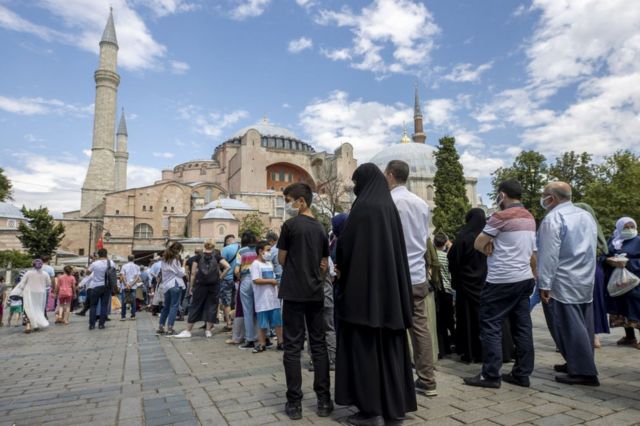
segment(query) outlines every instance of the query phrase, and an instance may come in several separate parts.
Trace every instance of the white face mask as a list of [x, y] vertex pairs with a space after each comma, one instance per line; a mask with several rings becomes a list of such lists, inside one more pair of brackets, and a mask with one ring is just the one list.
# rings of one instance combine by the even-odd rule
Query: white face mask
[[545, 204], [545, 200], [546, 200], [553, 197], [550, 196], [545, 196], [547, 197], [542, 197], [540, 200], [540, 206], [545, 210], [549, 209], [548, 208]]
[[635, 238], [638, 234], [638, 233], [637, 229], [633, 228], [625, 228], [620, 232], [620, 236], [625, 240], [627, 240]]
[[286, 213], [290, 216], [294, 216], [298, 215], [299, 211], [299, 209], [294, 207], [293, 204], [293, 202], [288, 202], [290, 203], [286, 203], [285, 208]]
[[269, 261], [271, 258], [271, 252], [269, 251], [265, 252], [263, 252], [262, 257], [263, 260], [265, 261]]

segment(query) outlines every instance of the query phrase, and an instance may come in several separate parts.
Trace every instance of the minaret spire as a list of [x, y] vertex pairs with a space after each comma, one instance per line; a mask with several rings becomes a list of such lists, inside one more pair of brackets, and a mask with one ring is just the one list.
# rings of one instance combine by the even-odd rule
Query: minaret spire
[[419, 85], [417, 81], [415, 86], [414, 109], [414, 128], [413, 141], [416, 143], [425, 143], [426, 139], [426, 135], [423, 129], [423, 116], [421, 111], [419, 93]]
[[121, 116], [116, 134], [116, 151], [114, 155], [115, 157], [115, 191], [121, 191], [126, 189], [127, 177], [128, 150], [127, 146], [128, 142], [128, 135], [125, 118], [124, 108], [122, 108]]

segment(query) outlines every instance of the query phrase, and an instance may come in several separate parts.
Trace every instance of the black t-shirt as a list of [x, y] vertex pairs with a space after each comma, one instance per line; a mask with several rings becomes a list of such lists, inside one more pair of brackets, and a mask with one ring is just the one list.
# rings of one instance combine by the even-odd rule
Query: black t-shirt
[[324, 300], [323, 279], [320, 267], [321, 259], [329, 256], [328, 240], [324, 229], [320, 222], [313, 218], [305, 215], [299, 215], [288, 220], [283, 224], [277, 245], [278, 249], [287, 251], [286, 261], [283, 267], [283, 273], [280, 285], [279, 298], [286, 300], [300, 302]]

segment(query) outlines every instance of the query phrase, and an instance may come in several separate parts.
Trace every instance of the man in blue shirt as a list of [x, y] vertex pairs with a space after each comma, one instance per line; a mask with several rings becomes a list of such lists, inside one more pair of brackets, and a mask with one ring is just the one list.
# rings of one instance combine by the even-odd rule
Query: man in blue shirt
[[552, 311], [556, 342], [567, 364], [553, 366], [556, 371], [565, 374], [556, 376], [556, 381], [561, 383], [599, 386], [593, 351], [594, 329], [593, 307], [592, 303], [596, 264], [597, 228], [592, 216], [584, 210], [574, 206], [571, 201], [571, 187], [563, 182], [552, 182], [545, 187], [539, 204], [548, 212], [539, 227], [538, 236], [538, 284], [542, 301], [547, 304], [553, 298]]
[[221, 256], [229, 263], [230, 267], [229, 271], [222, 279], [220, 287], [220, 303], [223, 307], [224, 317], [226, 324], [225, 331], [232, 331], [232, 319], [230, 313], [234, 300], [235, 286], [234, 273], [236, 266], [238, 263], [238, 256], [240, 249], [240, 244], [235, 241], [235, 235], [226, 235], [224, 241], [224, 246], [221, 252]]

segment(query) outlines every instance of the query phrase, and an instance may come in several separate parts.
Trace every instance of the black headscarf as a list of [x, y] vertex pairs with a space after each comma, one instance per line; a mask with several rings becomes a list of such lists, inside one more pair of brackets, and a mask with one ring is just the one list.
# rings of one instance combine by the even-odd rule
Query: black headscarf
[[449, 268], [452, 280], [452, 286], [457, 290], [461, 290], [479, 299], [480, 292], [485, 281], [487, 273], [487, 265], [486, 256], [474, 249], [474, 243], [476, 238], [482, 231], [486, 223], [486, 216], [484, 211], [479, 208], [473, 208], [467, 214], [465, 218], [465, 225], [458, 234], [448, 254]]
[[358, 167], [352, 177], [355, 184], [354, 191], [357, 196], [337, 245], [337, 265], [340, 272], [336, 294], [336, 314], [339, 319], [350, 323], [376, 328], [399, 330], [411, 327], [412, 321], [411, 283], [404, 237], [399, 214], [391, 197], [385, 177], [377, 166], [371, 163], [366, 163]]

